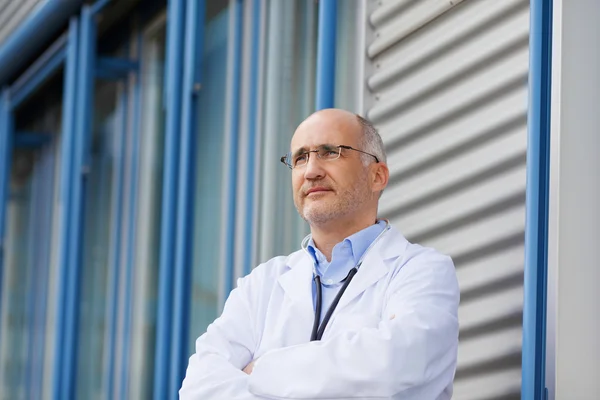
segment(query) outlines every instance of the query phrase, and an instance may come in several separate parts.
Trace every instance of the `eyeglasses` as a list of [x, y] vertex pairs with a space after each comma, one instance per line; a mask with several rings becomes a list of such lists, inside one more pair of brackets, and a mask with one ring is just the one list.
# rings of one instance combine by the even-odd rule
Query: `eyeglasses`
[[306, 166], [309, 160], [310, 153], [316, 153], [318, 159], [326, 161], [334, 161], [341, 157], [342, 149], [356, 151], [373, 157], [378, 164], [379, 162], [378, 158], [374, 155], [352, 147], [344, 145], [333, 146], [333, 145], [324, 144], [319, 146], [314, 150], [302, 151], [302, 149], [293, 154], [289, 153], [281, 157], [280, 161], [291, 169]]

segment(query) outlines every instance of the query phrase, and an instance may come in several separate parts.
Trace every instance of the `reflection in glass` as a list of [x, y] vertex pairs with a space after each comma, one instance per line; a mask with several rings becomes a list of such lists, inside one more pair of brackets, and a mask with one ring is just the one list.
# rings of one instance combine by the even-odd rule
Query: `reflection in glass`
[[290, 171], [280, 167], [279, 157], [289, 151], [291, 137], [296, 128], [314, 109], [316, 78], [317, 3], [298, 0], [281, 2], [272, 2], [269, 8], [266, 41], [267, 55], [267, 69], [265, 77], [264, 106], [264, 124], [262, 144], [261, 176], [259, 180], [261, 195], [259, 214], [259, 226], [257, 237], [258, 254], [254, 264], [265, 261], [275, 256], [289, 254], [299, 248], [301, 240], [307, 233], [307, 225], [299, 216], [293, 203]]
[[1, 282], [0, 343], [0, 393], [2, 398], [13, 399], [40, 398], [52, 377], [52, 371], [47, 367], [53, 363], [56, 301], [55, 293], [56, 281], [55, 242], [58, 230], [56, 223], [59, 208], [57, 202], [60, 177], [59, 170], [61, 115], [61, 95], [59, 90], [50, 90], [63, 85], [60, 77], [55, 76], [45, 83], [46, 94], [35, 94], [14, 113], [16, 136], [26, 131], [46, 138], [26, 147], [16, 138], [12, 158], [7, 215], [4, 254], [4, 268]]
[[[27, 359], [27, 343], [26, 339], [29, 330], [27, 306], [29, 289], [29, 275], [33, 272], [28, 250], [32, 237], [32, 217], [33, 211], [31, 195], [32, 189], [31, 165], [33, 160], [30, 154], [13, 154], [12, 175], [10, 185], [10, 192], [7, 210], [7, 233], [2, 294], [2, 333], [1, 372], [2, 392], [9, 398], [25, 398], [25, 379]], [[23, 167], [29, 170], [23, 175], [17, 170]]]
[[105, 395], [103, 386], [106, 375], [103, 367], [105, 359], [105, 348], [108, 332], [108, 304], [110, 304], [108, 289], [108, 283], [111, 258], [115, 249], [110, 247], [112, 224], [120, 223], [115, 218], [114, 212], [115, 202], [113, 195], [115, 176], [114, 172], [119, 150], [117, 143], [118, 130], [116, 128], [116, 83], [103, 83], [96, 86], [94, 121], [92, 136], [90, 164], [85, 187], [83, 230], [83, 253], [81, 267], [77, 378], [76, 380], [78, 398], [88, 398]]
[[[52, 374], [46, 367], [53, 362], [54, 328], [56, 265], [53, 261], [53, 245], [57, 231], [55, 223], [58, 209], [56, 201], [59, 179], [57, 159], [59, 152], [60, 110], [54, 98], [38, 97], [16, 113], [16, 132], [31, 132], [47, 135], [47, 141], [28, 147], [18, 147], [13, 151], [9, 192], [3, 274], [0, 325], [0, 392], [3, 398], [17, 399], [38, 398], [44, 393], [44, 385], [50, 381]], [[33, 105], [37, 111], [33, 119], [28, 108]]]
[[[263, 122], [257, 130], [259, 175], [256, 189], [259, 199], [257, 210], [258, 227], [254, 240], [257, 246], [256, 259], [251, 261], [253, 266], [274, 256], [289, 253], [297, 249], [308, 228], [299, 217], [293, 203], [289, 170], [280, 167], [279, 156], [288, 151], [292, 133], [298, 124], [314, 110], [317, 24], [317, 3], [301, 0], [269, 2], [265, 23], [265, 56], [260, 81], [262, 85], [258, 119]], [[228, 63], [227, 52], [229, 41], [229, 10], [225, 9], [207, 21], [205, 28], [205, 39], [203, 61], [203, 83], [196, 117], [198, 121], [193, 249], [193, 271], [189, 349], [192, 354], [195, 340], [217, 316], [221, 305], [219, 301], [220, 273], [225, 267], [220, 257], [223, 204], [227, 203], [221, 196], [228, 177], [223, 175], [223, 160], [229, 149], [224, 146], [226, 109], [225, 96], [227, 92], [226, 72]], [[247, 107], [243, 99], [241, 108]], [[244, 179], [245, 175], [238, 175], [238, 179]], [[235, 218], [246, 218], [244, 214]]]
[[224, 9], [205, 23], [205, 38], [203, 60], [203, 85], [200, 95], [197, 112], [196, 182], [193, 241], [193, 261], [189, 347], [191, 353], [195, 340], [217, 316], [218, 306], [219, 271], [221, 267], [219, 253], [221, 233], [222, 186], [224, 179], [221, 166], [224, 152], [225, 120], [226, 69], [227, 61], [229, 9]]
[[133, 287], [133, 300], [131, 336], [131, 358], [129, 376], [129, 399], [152, 399], [157, 304], [161, 214], [164, 138], [163, 80], [165, 61], [165, 20], [164, 15], [147, 29], [143, 37], [141, 83], [141, 105], [140, 158], [137, 205], [135, 257]]

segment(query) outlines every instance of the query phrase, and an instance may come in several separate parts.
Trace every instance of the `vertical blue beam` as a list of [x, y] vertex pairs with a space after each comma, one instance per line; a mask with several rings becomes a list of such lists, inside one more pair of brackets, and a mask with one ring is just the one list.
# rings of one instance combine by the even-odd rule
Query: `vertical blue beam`
[[[142, 110], [140, 93], [141, 91], [141, 78], [140, 69], [138, 68], [135, 75], [135, 82], [132, 95], [133, 96], [132, 135], [131, 162], [131, 193], [128, 206], [128, 213], [129, 217], [127, 231], [126, 267], [124, 310], [123, 349], [120, 362], [121, 368], [121, 381], [120, 394], [119, 398], [124, 399], [128, 398], [130, 376], [129, 371], [131, 348], [131, 330], [132, 296], [134, 291], [133, 276], [135, 265], [136, 235], [137, 234], [136, 225], [137, 218], [136, 213], [136, 208], [138, 200], [139, 172], [140, 126], [140, 118]], [[143, 39], [143, 34], [140, 30], [137, 35], [137, 50], [138, 57], [141, 57], [141, 51]]]
[[337, 8], [337, 0], [319, 0], [319, 7], [318, 36], [317, 63], [317, 68], [316, 107], [317, 110], [334, 107], [335, 87], [336, 46]]
[[161, 216], [161, 225], [158, 306], [154, 382], [154, 399], [162, 400], [168, 397], [169, 378], [171, 367], [170, 363], [173, 295], [173, 271], [176, 217], [175, 212], [177, 201], [177, 160], [179, 159], [178, 148], [180, 134], [182, 66], [183, 52], [184, 0], [169, 0], [167, 14], [167, 65], [168, 73], [165, 80], [166, 104], [166, 117]]
[[175, 265], [175, 282], [173, 316], [173, 328], [170, 377], [169, 398], [178, 399], [178, 391], [184, 378], [189, 352], [188, 342], [190, 313], [191, 273], [192, 268], [191, 251], [193, 232], [193, 204], [195, 183], [194, 179], [196, 148], [195, 142], [196, 130], [196, 121], [195, 117], [201, 80], [201, 69], [204, 47], [205, 0], [187, 0], [186, 8], [184, 64], [182, 100], [182, 128], [180, 145], [176, 240]]
[[63, 366], [65, 350], [70, 344], [65, 340], [67, 312], [66, 307], [68, 281], [69, 271], [68, 264], [70, 244], [70, 221], [72, 214], [72, 199], [73, 153], [75, 146], [75, 124], [77, 96], [77, 71], [79, 48], [79, 23], [77, 18], [72, 18], [69, 25], [69, 36], [67, 46], [66, 66], [64, 72], [64, 78], [61, 145], [60, 164], [60, 182], [59, 205], [60, 210], [59, 233], [59, 247], [57, 269], [58, 279], [55, 344], [55, 355], [53, 373], [52, 398], [56, 399], [63, 398], [62, 384]]
[[224, 266], [225, 270], [224, 279], [224, 291], [226, 298], [233, 288], [234, 262], [235, 234], [235, 212], [236, 208], [235, 197], [237, 182], [239, 135], [238, 136], [241, 103], [240, 99], [243, 32], [243, 7], [242, 0], [236, 0], [234, 3], [234, 27], [233, 50], [233, 58], [230, 62], [233, 66], [232, 82], [230, 86], [231, 94], [230, 92], [231, 105], [229, 129], [230, 145], [228, 164], [227, 189], [227, 195], [224, 200], [227, 204], [227, 213], [225, 227], [226, 232], [225, 255]]
[[13, 133], [12, 124], [12, 113], [10, 112], [9, 95], [9, 89], [4, 89], [0, 95], [0, 311], [4, 305], [1, 303], [4, 272], [5, 239], [7, 212], [7, 208], [10, 186], [10, 174], [12, 159], [12, 147]]
[[552, 0], [532, 0], [530, 14], [530, 58], [527, 169], [524, 288], [522, 367], [522, 399], [541, 400], [545, 398], [546, 296], [547, 285], [548, 219], [551, 99], [551, 57], [552, 35]]
[[61, 394], [61, 398], [75, 398], [75, 383], [78, 343], [79, 296], [83, 235], [82, 222], [84, 211], [84, 202], [86, 171], [90, 164], [89, 156], [90, 136], [92, 124], [93, 112], [94, 78], [96, 31], [94, 16], [90, 6], [83, 6], [81, 16], [81, 35], [79, 45], [78, 69], [77, 74], [77, 102], [75, 106], [76, 114], [74, 160], [72, 174], [72, 195], [70, 227], [70, 242], [68, 264], [69, 271], [66, 291], [65, 318], [66, 327], [64, 336], [66, 344], [63, 351]]
[[261, 0], [252, 0], [252, 43], [250, 73], [250, 86], [248, 98], [249, 110], [248, 147], [247, 151], [249, 155], [245, 181], [246, 189], [248, 196], [245, 212], [246, 218], [245, 231], [244, 235], [245, 239], [245, 253], [243, 269], [244, 274], [250, 273], [252, 267], [253, 257], [253, 239], [255, 236], [255, 218], [254, 208], [257, 189], [255, 183], [256, 158], [255, 157], [257, 145], [258, 97], [258, 83], [260, 75], [259, 67], [260, 57], [261, 4]]

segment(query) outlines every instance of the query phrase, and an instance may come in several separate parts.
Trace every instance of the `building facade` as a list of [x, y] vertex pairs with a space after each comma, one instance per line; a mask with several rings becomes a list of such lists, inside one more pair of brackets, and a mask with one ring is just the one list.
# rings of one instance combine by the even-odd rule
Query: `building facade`
[[[195, 340], [218, 315], [236, 280], [264, 260], [296, 250], [309, 229], [293, 207], [289, 170], [279, 163], [296, 126], [317, 108], [340, 107], [361, 114], [376, 124], [386, 146], [391, 178], [380, 204], [380, 217], [389, 219], [407, 238], [453, 256], [461, 289], [459, 354], [454, 399], [542, 399], [547, 386], [549, 399], [579, 388], [583, 400], [600, 392], [597, 382], [570, 375], [562, 362], [578, 360], [591, 378], [600, 368], [592, 356], [600, 349], [593, 337], [600, 336], [600, 298], [584, 283], [599, 278], [594, 248], [582, 256], [578, 248], [600, 234], [579, 224], [560, 235], [576, 218], [600, 221], [596, 210], [578, 209], [575, 193], [586, 193], [590, 209], [600, 194], [597, 182], [576, 174], [598, 156], [598, 139], [588, 133], [600, 127], [596, 117], [582, 105], [573, 111], [566, 99], [584, 98], [593, 103], [598, 93], [578, 86], [579, 81], [599, 82], [592, 69], [580, 71], [568, 64], [578, 56], [574, 20], [587, 14], [583, 27], [591, 29], [598, 7], [545, 1], [408, 0], [132, 0], [128, 1], [30, 0], [0, 4], [0, 252], [0, 397], [10, 399], [175, 399]], [[580, 281], [557, 279], [568, 254], [577, 254]], [[580, 123], [576, 149], [566, 134], [572, 121]], [[574, 318], [571, 309], [585, 309], [586, 317]], [[598, 53], [590, 54], [587, 62], [598, 65]]]

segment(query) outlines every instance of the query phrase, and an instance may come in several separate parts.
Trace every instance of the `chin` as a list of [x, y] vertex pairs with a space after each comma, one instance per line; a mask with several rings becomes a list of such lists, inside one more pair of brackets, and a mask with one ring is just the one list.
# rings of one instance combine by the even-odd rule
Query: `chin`
[[302, 216], [309, 224], [315, 224], [317, 225], [326, 223], [337, 218], [338, 210], [334, 210], [329, 207], [316, 207], [312, 206], [310, 207], [305, 207], [303, 211]]

